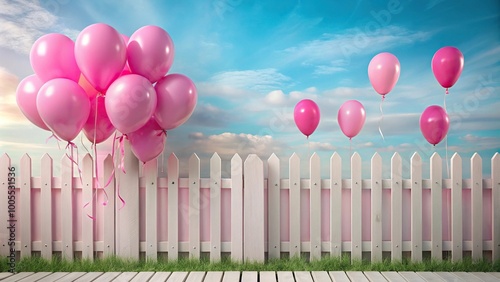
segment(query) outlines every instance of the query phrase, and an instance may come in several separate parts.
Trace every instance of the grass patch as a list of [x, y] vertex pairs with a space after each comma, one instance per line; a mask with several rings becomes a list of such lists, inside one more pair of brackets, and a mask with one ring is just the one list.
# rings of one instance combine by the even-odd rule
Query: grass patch
[[[320, 260], [311, 262], [302, 258], [271, 260], [265, 263], [236, 263], [225, 257], [220, 262], [211, 262], [207, 259], [194, 260], [190, 259], [180, 259], [175, 261], [159, 260], [155, 262], [142, 260], [136, 261], [122, 259], [114, 257], [92, 261], [86, 260], [76, 260], [71, 262], [58, 258], [47, 260], [37, 257], [23, 259], [16, 264], [16, 272], [90, 272], [131, 271], [137, 272], [142, 271], [436, 271], [457, 272], [500, 272], [500, 261], [493, 263], [486, 261], [473, 261], [467, 258], [459, 262], [426, 260], [416, 263], [406, 260], [395, 262], [386, 261], [375, 263], [364, 261], [351, 262], [348, 257], [336, 258], [326, 257]], [[4, 262], [0, 264], [0, 271], [4, 272], [8, 270], [7, 260], [3, 258]]]

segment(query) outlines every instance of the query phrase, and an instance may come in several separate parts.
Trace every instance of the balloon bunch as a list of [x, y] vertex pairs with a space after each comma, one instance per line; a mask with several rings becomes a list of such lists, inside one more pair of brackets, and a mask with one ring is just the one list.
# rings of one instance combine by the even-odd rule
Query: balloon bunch
[[132, 151], [143, 163], [155, 158], [162, 152], [166, 141], [166, 131], [180, 126], [192, 115], [197, 102], [197, 91], [195, 85], [187, 76], [180, 74], [167, 74], [174, 60], [174, 47], [172, 39], [166, 31], [157, 26], [145, 26], [135, 31], [130, 38], [121, 34], [111, 26], [101, 23], [88, 26], [81, 31], [75, 42], [65, 35], [53, 33], [42, 36], [33, 44], [30, 54], [30, 61], [35, 74], [27, 77], [19, 84], [16, 93], [16, 100], [23, 114], [35, 125], [45, 130], [49, 130], [57, 137], [71, 144], [82, 130], [88, 140], [95, 144], [105, 141], [117, 130], [130, 140]]

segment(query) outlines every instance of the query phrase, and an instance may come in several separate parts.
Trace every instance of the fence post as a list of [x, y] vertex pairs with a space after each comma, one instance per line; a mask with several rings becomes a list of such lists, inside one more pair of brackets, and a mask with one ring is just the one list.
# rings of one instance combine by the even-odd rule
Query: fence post
[[[116, 230], [115, 227], [115, 190], [116, 192], [115, 183], [115, 167], [112, 156], [108, 154], [103, 162], [103, 175], [101, 183], [107, 184], [108, 186], [102, 188], [108, 190], [107, 193], [110, 196], [107, 200], [106, 205], [102, 207], [103, 209], [103, 240], [104, 246], [103, 257], [110, 257], [115, 255], [116, 246], [115, 239]], [[109, 183], [105, 182], [109, 181]]]
[[173, 152], [168, 159], [168, 169], [167, 173], [168, 181], [168, 260], [178, 260], [178, 231], [179, 227], [178, 220], [178, 210], [179, 212], [178, 204], [179, 160]]
[[431, 157], [430, 164], [431, 195], [431, 258], [438, 260], [442, 260], [442, 246], [443, 242], [442, 229], [442, 195], [443, 191], [442, 178], [442, 160], [438, 153], [434, 153]]
[[422, 261], [422, 161], [420, 156], [418, 153], [414, 153], [411, 159], [411, 258], [413, 262], [418, 262]]
[[483, 198], [482, 171], [482, 158], [475, 152], [471, 159], [471, 183], [472, 219], [471, 217], [472, 225], [472, 259], [476, 261], [482, 259], [483, 251], [483, 221]]
[[210, 161], [210, 228], [210, 238], [211, 242], [210, 247], [210, 261], [219, 261], [221, 257], [221, 160], [220, 156], [215, 152]]
[[200, 161], [199, 157], [194, 153], [189, 160], [189, 248], [190, 258], [199, 259], [201, 250], [200, 237]]
[[144, 164], [143, 171], [143, 175], [145, 179], [145, 212], [146, 244], [146, 260], [157, 261], [158, 254], [157, 225], [157, 219], [158, 211], [157, 206], [158, 192], [158, 159], [156, 158], [151, 160]]
[[403, 202], [402, 193], [402, 162], [401, 157], [398, 153], [394, 153], [393, 157], [391, 159], [391, 261], [402, 261], [402, 229], [403, 231], [402, 222], [402, 200]]
[[300, 160], [297, 154], [295, 153], [290, 157], [289, 164], [289, 214], [290, 224], [289, 239], [290, 237], [289, 254], [290, 258], [296, 257], [300, 257], [301, 253], [301, 199], [301, 190], [300, 167]]
[[455, 153], [451, 159], [451, 186], [452, 208], [452, 261], [461, 261], [463, 252], [463, 238], [462, 215], [462, 204], [463, 206], [462, 197], [462, 159], [459, 154]]
[[66, 260], [72, 261], [74, 258], [73, 225], [73, 164], [67, 155], [63, 155], [61, 162], [61, 186], [61, 220], [62, 258]]
[[371, 262], [380, 262], [382, 259], [382, 160], [379, 154], [375, 153], [371, 160]]
[[310, 246], [310, 260], [317, 260], [321, 258], [321, 250], [322, 252], [321, 243], [321, 232], [322, 228], [321, 223], [321, 210], [322, 212], [321, 203], [321, 182], [320, 158], [315, 152], [310, 159]]
[[243, 199], [243, 165], [241, 157], [236, 153], [231, 160], [231, 232], [231, 257], [232, 261], [241, 262], [243, 261]]
[[331, 256], [336, 257], [341, 257], [342, 253], [342, 170], [341, 157], [336, 151], [330, 158], [330, 239], [331, 243], [330, 248], [330, 252]]
[[245, 161], [244, 166], [244, 205], [244, 253], [245, 261], [252, 262], [264, 262], [265, 256], [264, 239], [265, 241], [264, 226], [265, 219], [264, 214], [264, 181], [263, 162], [256, 154], [250, 154]]
[[492, 261], [494, 262], [500, 259], [500, 155], [497, 151], [494, 155], [491, 160], [491, 167], [492, 189], [492, 213], [493, 211], [492, 220], [492, 233], [493, 244]]
[[361, 159], [359, 154], [356, 151], [351, 158], [351, 261], [361, 261], [362, 257], [362, 193], [361, 170]]
[[268, 199], [268, 255], [269, 259], [276, 259], [280, 258], [281, 252], [280, 221], [280, 193], [281, 186], [280, 169], [280, 159], [273, 153], [268, 160], [268, 183], [267, 185]]
[[[53, 226], [52, 215], [52, 189], [53, 167], [53, 159], [47, 154], [43, 154], [41, 161], [41, 202], [43, 203], [42, 208], [41, 214], [42, 222], [42, 226], [49, 226]], [[52, 228], [42, 228], [41, 229], [42, 248], [41, 252], [42, 258], [49, 260], [52, 259], [53, 245], [53, 239]]]
[[87, 215], [94, 217], [94, 205], [95, 203], [93, 197], [94, 186], [93, 163], [92, 157], [87, 153], [82, 160], [82, 204], [84, 205], [89, 204], [82, 211], [82, 217], [81, 215], [82, 223], [82, 258], [87, 259], [92, 261], [94, 257], [94, 220], [88, 217]]
[[125, 149], [123, 162], [125, 173], [119, 168], [117, 168], [118, 173], [117, 196], [121, 196], [125, 203], [118, 203], [116, 213], [116, 255], [121, 258], [139, 260], [139, 162], [131, 150], [129, 140], [124, 140]]

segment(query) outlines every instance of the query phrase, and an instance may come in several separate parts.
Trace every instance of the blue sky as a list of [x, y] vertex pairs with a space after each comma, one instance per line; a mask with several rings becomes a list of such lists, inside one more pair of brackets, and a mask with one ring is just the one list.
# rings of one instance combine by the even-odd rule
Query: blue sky
[[[428, 106], [435, 104], [443, 106], [444, 91], [434, 78], [430, 65], [433, 54], [442, 46], [456, 46], [465, 56], [465, 66], [461, 76], [446, 98], [447, 109], [451, 119], [448, 141], [448, 156], [458, 151], [464, 159], [465, 176], [470, 168], [468, 158], [476, 151], [483, 157], [484, 175], [490, 175], [490, 159], [500, 148], [500, 2], [493, 0], [480, 2], [443, 0], [331, 1], [260, 1], [254, 0], [166, 1], [75, 1], [59, 0], [35, 2], [20, 0], [16, 1], [0, 1], [0, 137], [0, 153], [7, 152], [16, 164], [22, 153], [28, 152], [36, 163], [46, 151], [58, 160], [64, 152], [59, 150], [55, 141], [45, 141], [49, 134], [31, 124], [22, 116], [15, 103], [15, 89], [22, 78], [33, 73], [29, 61], [29, 50], [36, 39], [44, 34], [54, 32], [63, 33], [74, 39], [83, 28], [97, 22], [107, 23], [128, 36], [143, 25], [157, 25], [169, 32], [175, 44], [175, 58], [171, 72], [183, 73], [191, 78], [197, 86], [199, 99], [194, 114], [186, 124], [169, 132], [166, 153], [174, 152], [183, 160], [194, 152], [206, 160], [217, 151], [225, 162], [236, 152], [244, 156], [254, 152], [267, 159], [274, 151], [282, 160], [283, 169], [286, 173], [286, 161], [294, 151], [301, 156], [305, 167], [308, 155], [314, 151], [320, 155], [325, 177], [329, 157], [336, 150], [346, 162], [350, 151], [349, 141], [340, 131], [336, 118], [338, 109], [345, 100], [356, 99], [365, 105], [367, 118], [364, 128], [352, 141], [352, 150], [360, 153], [364, 163], [363, 177], [369, 178], [369, 160], [376, 151], [383, 156], [384, 177], [389, 177], [390, 156], [398, 151], [406, 162], [417, 151], [426, 161], [434, 151], [445, 157], [446, 149], [444, 142], [433, 148], [421, 135], [418, 123], [421, 112]], [[367, 66], [372, 57], [381, 52], [390, 52], [397, 56], [401, 64], [401, 75], [398, 82], [383, 104], [384, 116], [381, 126], [385, 140], [378, 133], [380, 96], [372, 89], [367, 76]], [[293, 106], [304, 97], [317, 101], [321, 111], [321, 123], [308, 142], [293, 123]], [[111, 141], [98, 147], [101, 153], [109, 152]], [[345, 176], [349, 174], [349, 166], [344, 164]]]

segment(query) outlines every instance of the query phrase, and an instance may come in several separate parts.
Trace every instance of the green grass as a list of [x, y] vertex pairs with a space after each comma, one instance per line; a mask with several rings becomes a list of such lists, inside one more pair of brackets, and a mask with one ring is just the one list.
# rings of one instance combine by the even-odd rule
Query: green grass
[[[446, 271], [483, 272], [500, 271], [500, 261], [493, 263], [485, 261], [479, 261], [473, 262], [470, 258], [459, 262], [425, 260], [419, 263], [414, 263], [408, 260], [404, 260], [400, 262], [392, 262], [388, 260], [378, 263], [373, 263], [359, 261], [351, 263], [349, 257], [337, 258], [326, 257], [321, 260], [310, 262], [302, 258], [270, 260], [265, 263], [235, 263], [224, 257], [220, 262], [211, 263], [208, 259], [195, 260], [181, 259], [173, 261], [160, 260], [156, 262], [146, 261], [129, 261], [117, 258], [98, 259], [94, 261], [84, 260], [77, 260], [70, 262], [57, 258], [49, 261], [38, 257], [24, 258], [16, 264], [16, 272], [38, 272], [42, 271], [55, 272], [99, 272], [122, 271], [227, 271], [235, 270], [240, 271], [358, 271]], [[0, 271], [4, 272], [9, 270], [6, 258], [0, 265]]]

